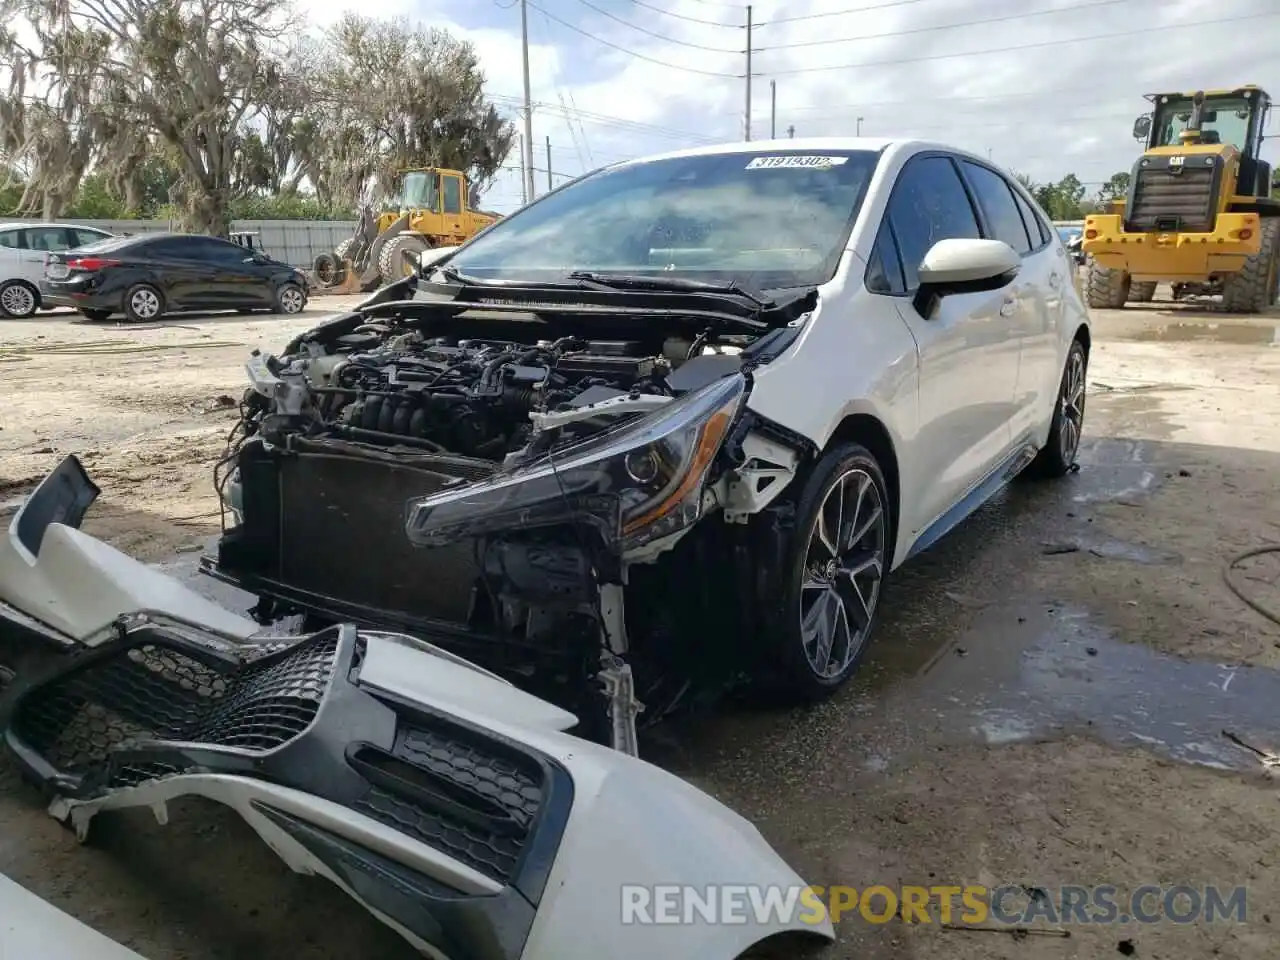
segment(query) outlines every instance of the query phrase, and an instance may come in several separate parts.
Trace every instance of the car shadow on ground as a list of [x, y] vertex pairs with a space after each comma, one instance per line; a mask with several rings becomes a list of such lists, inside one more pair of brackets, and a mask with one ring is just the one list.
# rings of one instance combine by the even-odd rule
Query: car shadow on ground
[[[1016, 669], [1027, 653], [1026, 606], [1077, 602], [1120, 642], [1184, 644], [1183, 655], [1230, 656], [1227, 647], [1198, 651], [1193, 642], [1229, 642], [1249, 614], [1221, 583], [1220, 567], [1233, 553], [1261, 540], [1280, 538], [1280, 524], [1259, 522], [1280, 457], [1259, 451], [1103, 438], [1085, 444], [1080, 471], [1057, 482], [1015, 483], [929, 551], [897, 571], [884, 598], [879, 633], [859, 675], [832, 699], [814, 708], [779, 710], [724, 702], [708, 712], [669, 719], [643, 737], [643, 756], [689, 779], [752, 820], [806, 881], [829, 885], [889, 882], [875, 872], [890, 862], [901, 877], [954, 877], [935, 862], [931, 846], [912, 840], [917, 827], [886, 816], [886, 772], [906, 758], [945, 756], [944, 747], [973, 738], [965, 710], [976, 678]], [[296, 876], [230, 811], [202, 800], [175, 803], [169, 826], [159, 826], [144, 810], [107, 814], [95, 821], [93, 841], [84, 848], [44, 814], [38, 792], [20, 781], [7, 754], [0, 763], [0, 871], [146, 956], [207, 960], [244, 956], [302, 960], [356, 956], [415, 957], [406, 944], [324, 880]], [[951, 812], [965, 810], [973, 845], [985, 842], [984, 831], [1009, 843], [1012, 826], [983, 819], [983, 796], [967, 796], [961, 783], [938, 791], [935, 810], [914, 810], [912, 823], [946, 823]], [[898, 923], [873, 927], [849, 919], [841, 943], [816, 955], [831, 960], [903, 956]], [[1205, 609], [1185, 603], [1187, 580], [1199, 582]], [[1191, 509], [1225, 489], [1234, 495], [1212, 511]], [[1129, 524], [1147, 532], [1127, 534], [1132, 551], [1114, 549]], [[1106, 657], [1090, 659], [1106, 680]], [[139, 513], [138, 527], [158, 519]], [[1009, 630], [980, 626], [1008, 621]]]
[[123, 314], [117, 314], [105, 320], [92, 320], [73, 310], [58, 309], [40, 312], [25, 318], [0, 317], [4, 322], [39, 324], [53, 320], [80, 326], [142, 330], [191, 325], [192, 329], [204, 326], [267, 319], [285, 320], [300, 316], [317, 316], [349, 308], [351, 298], [332, 298], [323, 296], [310, 299], [301, 314], [291, 315], [276, 313], [270, 310], [179, 312], [167, 313], [158, 321], [135, 323], [128, 321]]

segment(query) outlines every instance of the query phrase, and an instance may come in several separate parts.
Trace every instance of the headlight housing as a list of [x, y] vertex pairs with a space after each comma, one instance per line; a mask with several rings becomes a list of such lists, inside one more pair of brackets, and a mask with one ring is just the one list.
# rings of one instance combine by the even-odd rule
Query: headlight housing
[[606, 542], [626, 551], [686, 529], [701, 516], [705, 483], [710, 467], [741, 407], [746, 391], [746, 380], [738, 373], [671, 402], [659, 411], [521, 467], [486, 480], [408, 502], [405, 533], [414, 544], [436, 547], [468, 537], [578, 521], [587, 523], [599, 530]]

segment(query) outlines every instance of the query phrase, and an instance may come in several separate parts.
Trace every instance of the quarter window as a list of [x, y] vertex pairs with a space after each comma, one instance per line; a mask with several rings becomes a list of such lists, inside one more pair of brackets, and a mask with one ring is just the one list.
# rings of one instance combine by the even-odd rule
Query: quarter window
[[1011, 188], [1003, 177], [984, 166], [964, 161], [964, 167], [990, 230], [992, 238], [1003, 241], [1020, 254], [1029, 254], [1032, 248], [1027, 228], [1017, 207]]
[[981, 236], [976, 216], [964, 186], [951, 160], [944, 156], [929, 156], [910, 160], [899, 177], [888, 204], [888, 215], [900, 252], [906, 288], [910, 292], [918, 287], [918, 267], [931, 247], [942, 239], [977, 239]]
[[884, 220], [871, 253], [865, 281], [867, 289], [871, 292], [889, 295], [901, 295], [907, 292], [897, 245], [888, 221]]
[[72, 228], [70, 231], [73, 243], [78, 247], [97, 242], [109, 238], [109, 234], [97, 231], [80, 228]]

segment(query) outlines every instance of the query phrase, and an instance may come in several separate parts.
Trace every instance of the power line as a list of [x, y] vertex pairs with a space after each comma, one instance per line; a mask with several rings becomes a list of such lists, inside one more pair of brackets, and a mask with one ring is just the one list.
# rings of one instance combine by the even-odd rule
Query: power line
[[[611, 115], [595, 113], [579, 109], [572, 112], [580, 118], [599, 125], [617, 127], [635, 132], [641, 132], [706, 143], [715, 143], [722, 139], [664, 126], [636, 121]], [[544, 101], [534, 101], [534, 107], [561, 116], [568, 116], [571, 112], [562, 106]], [[492, 94], [489, 99], [511, 106], [522, 103], [522, 98], [503, 94]]]
[[677, 13], [657, 7], [642, 0], [628, 0], [634, 5], [672, 18], [702, 25], [738, 29], [744, 29], [744, 25], [740, 23], [725, 23], [721, 21], [706, 20]]
[[[742, 54], [746, 51], [740, 49], [732, 49], [707, 46], [686, 41], [655, 32], [618, 16], [600, 7], [588, 0], [577, 0], [583, 5], [603, 16], [611, 20], [636, 31], [664, 42], [699, 50], [718, 53]], [[1109, 2], [1121, 2], [1121, 0], [1109, 0]]]
[[839, 70], [850, 70], [876, 66], [887, 66], [1004, 53], [1135, 36], [1145, 36], [1151, 33], [1253, 20], [1280, 16], [1280, 10], [1264, 13], [1196, 21], [1190, 21], [1160, 26], [1148, 26], [1142, 29], [1084, 36], [1061, 40], [1046, 41], [980, 50], [849, 64], [796, 68], [771, 72], [767, 75], [778, 76]]
[[572, 31], [634, 58], [673, 70], [682, 71], [707, 76], [731, 79], [742, 79], [743, 75], [704, 70], [675, 64], [650, 57], [592, 34], [549, 13], [539, 6], [526, 0], [528, 6], [538, 11], [551, 20]]
[[931, 0], [888, 0], [890, 1], [863, 7], [793, 16], [771, 20], [760, 24], [761, 27], [815, 19], [825, 18], [872, 11], [926, 2]]
[[843, 38], [828, 38], [787, 43], [768, 47], [755, 47], [753, 52], [761, 52], [826, 45], [857, 42], [865, 40], [893, 38], [979, 25], [985, 25], [1077, 11], [1092, 8], [1125, 4], [1131, 0], [1088, 0], [1080, 3], [1050, 9], [978, 19], [947, 24], [905, 29], [898, 29], [882, 33]]

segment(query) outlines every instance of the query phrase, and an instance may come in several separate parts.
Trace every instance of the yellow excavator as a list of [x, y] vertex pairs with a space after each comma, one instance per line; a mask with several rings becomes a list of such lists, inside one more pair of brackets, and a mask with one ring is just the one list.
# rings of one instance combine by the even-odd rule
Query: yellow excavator
[[1085, 290], [1090, 307], [1120, 308], [1128, 301], [1151, 301], [1158, 282], [1171, 283], [1175, 300], [1191, 295], [1219, 295], [1225, 311], [1240, 313], [1259, 312], [1276, 303], [1280, 269], [1280, 201], [1272, 199], [1272, 169], [1260, 156], [1271, 98], [1260, 87], [1249, 85], [1233, 89], [1147, 95], [1154, 109], [1136, 118], [1133, 133], [1147, 147], [1133, 168], [1127, 198], [1085, 219], [1082, 247], [1089, 260]]
[[395, 187], [376, 215], [370, 207], [363, 208], [353, 236], [339, 244], [332, 254], [320, 254], [312, 268], [319, 286], [331, 292], [351, 293], [371, 290], [407, 276], [416, 269], [419, 257], [432, 248], [458, 246], [499, 219], [500, 215], [471, 209], [467, 179], [461, 171], [439, 168], [402, 169], [397, 175]]

